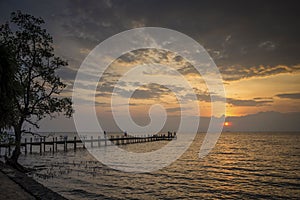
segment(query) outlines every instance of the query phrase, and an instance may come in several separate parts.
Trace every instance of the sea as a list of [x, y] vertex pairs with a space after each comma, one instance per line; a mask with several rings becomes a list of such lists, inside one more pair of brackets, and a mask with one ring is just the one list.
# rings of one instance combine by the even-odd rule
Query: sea
[[[71, 148], [68, 152], [60, 151], [54, 153], [50, 151], [40, 154], [38, 152], [20, 156], [20, 164], [36, 169], [28, 175], [42, 184], [69, 199], [300, 199], [300, 132], [261, 132], [257, 133], [225, 132], [220, 137], [214, 148], [206, 157], [199, 159], [198, 153], [204, 137], [205, 133], [198, 133], [188, 150], [178, 159], [165, 168], [149, 173], [130, 173], [112, 169], [98, 161], [84, 148], [78, 148], [75, 153]], [[132, 144], [121, 146], [124, 150], [136, 152], [152, 151], [166, 145], [167, 141], [148, 142], [150, 143]]]

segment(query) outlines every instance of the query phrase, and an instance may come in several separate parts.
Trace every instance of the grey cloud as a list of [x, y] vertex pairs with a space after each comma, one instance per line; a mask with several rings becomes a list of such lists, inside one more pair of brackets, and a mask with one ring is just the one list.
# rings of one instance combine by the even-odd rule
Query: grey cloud
[[189, 108], [179, 107], [175, 107], [173, 108], [167, 108], [166, 111], [169, 112], [176, 112], [185, 110], [189, 110]]
[[179, 72], [184, 75], [191, 74], [199, 74], [199, 73], [190, 63], [186, 63], [182, 68], [178, 69], [178, 73]]
[[[263, 98], [245, 99], [227, 98], [226, 98], [212, 94], [214, 101], [225, 101], [226, 99], [226, 103], [230, 104], [230, 105], [243, 107], [244, 106], [262, 106], [269, 105], [274, 102], [272, 101], [274, 100], [267, 98]], [[208, 93], [207, 91], [200, 91], [196, 89], [195, 88], [197, 96], [197, 97], [199, 101], [210, 102], [211, 102], [211, 97]]]
[[160, 93], [155, 92], [147, 90], [141, 90], [137, 89], [139, 90], [135, 90], [132, 96], [131, 97], [131, 98], [138, 99], [145, 99], [158, 98], [160, 95]]
[[[96, 97], [109, 97], [111, 96], [113, 91], [115, 88], [115, 86], [116, 82], [110, 81], [104, 81], [102, 80], [99, 84], [97, 88]], [[117, 88], [115, 89], [119, 89], [119, 90], [121, 89]]]
[[[10, 4], [3, 3], [3, 12], [6, 13], [11, 9], [18, 9], [23, 8], [54, 23], [63, 24], [64, 36], [67, 32], [68, 37], [72, 37], [79, 42], [93, 46], [110, 36], [133, 27], [133, 22], [138, 22], [142, 21], [146, 26], [163, 27], [172, 29], [183, 32], [198, 41], [207, 48], [222, 52], [225, 46], [227, 57], [218, 58], [218, 64], [240, 64], [249, 66], [253, 65], [262, 64], [266, 65], [291, 64], [299, 63], [299, 56], [298, 56], [300, 38], [298, 37], [300, 25], [296, 1], [288, 3], [284, 2], [262, 2], [257, 0], [245, 2], [235, 1], [235, 0], [228, 2], [212, 1], [206, 2], [193, 0], [188, 2], [184, 2], [179, 0], [166, 0], [162, 2], [160, 0], [144, 1], [129, 0], [125, 2], [116, 0], [108, 1], [91, 1], [87, 2], [82, 0], [73, 1], [63, 0], [59, 3], [50, 1], [48, 3], [40, 2], [31, 2], [21, 3], [15, 0], [12, 0]], [[267, 40], [275, 44], [280, 44], [280, 51], [273, 51], [266, 54], [264, 49], [258, 46]], [[241, 57], [240, 48], [247, 49], [247, 57]], [[255, 63], [258, 58], [260, 63]]]
[[284, 93], [282, 94], [277, 94], [276, 96], [280, 98], [293, 99], [300, 99], [300, 93]]
[[230, 104], [234, 106], [242, 106], [240, 107], [247, 106], [261, 106], [270, 105], [268, 104], [273, 103], [273, 100], [245, 100], [236, 99], [230, 98], [228, 98], [226, 99], [228, 104]]
[[274, 49], [278, 46], [276, 44], [271, 41], [266, 41], [261, 43], [257, 46], [260, 48], [262, 48], [268, 51], [276, 50]]
[[97, 97], [111, 97], [112, 93], [110, 92], [98, 92], [94, 95]]
[[168, 56], [174, 56], [175, 53], [169, 51], [158, 49], [148, 48], [146, 49], [141, 49], [132, 51], [123, 55], [118, 58], [118, 61], [121, 62], [134, 63], [138, 61], [140, 63], [146, 64], [155, 63], [160, 63], [163, 61], [167, 61], [169, 60]]
[[[261, 65], [248, 67], [246, 66], [237, 65], [233, 66], [219, 66], [219, 69], [222, 76], [225, 81], [234, 81], [242, 79], [250, 78], [255, 77], [262, 77], [279, 74], [282, 73], [286, 73], [299, 72], [300, 70], [300, 65], [296, 65], [288, 66], [284, 65], [270, 66], [265, 66]], [[197, 70], [190, 64], [186, 64], [186, 65], [179, 69], [178, 71], [184, 75], [189, 74], [199, 74]]]
[[[242, 1], [218, 2], [191, 1], [187, 3], [177, 0], [171, 1], [167, 0], [162, 2], [158, 0], [146, 1], [129, 0], [125, 2], [112, 0], [98, 1], [70, 1], [64, 0], [57, 2], [48, 1], [48, 3], [32, 1], [24, 3], [14, 0], [9, 3], [0, 2], [1, 16], [2, 22], [9, 18], [9, 12], [19, 9], [23, 9], [33, 15], [44, 17], [46, 29], [54, 35], [54, 41], [64, 44], [62, 48], [67, 50], [64, 54], [68, 52], [79, 51], [79, 48], [92, 48], [110, 36], [129, 29], [133, 27], [133, 22], [142, 22], [146, 26], [163, 27], [173, 29], [184, 33], [190, 36], [209, 50], [217, 65], [224, 76], [224, 80], [237, 80], [250, 77], [298, 71], [297, 65], [300, 61], [299, 53], [300, 33], [300, 22], [296, 3], [276, 2], [271, 3], [258, 1], [240, 2]], [[74, 59], [74, 70], [80, 63], [80, 59], [73, 53], [67, 56]], [[65, 70], [60, 72], [70, 79], [74, 77], [74, 72], [69, 73]], [[193, 73], [192, 69], [186, 66], [182, 69], [182, 73]], [[265, 71], [258, 72], [260, 65], [269, 66]], [[166, 59], [163, 53], [158, 59]], [[176, 61], [180, 62], [180, 58], [176, 57]], [[63, 43], [66, 39], [69, 42]], [[287, 67], [278, 67], [280, 65]]]
[[282, 73], [289, 73], [296, 72], [300, 71], [300, 65], [286, 66], [282, 65], [274, 66], [261, 66], [263, 65], [258, 66], [254, 66], [250, 67], [242, 66], [236, 65], [238, 66], [230, 66], [224, 67], [226, 66], [220, 66], [219, 69], [221, 73], [224, 80], [229, 81], [233, 81], [254, 77], [262, 77], [279, 74]]
[[110, 104], [102, 102], [96, 101], [95, 102], [96, 107], [97, 106], [106, 107], [110, 107]]
[[[154, 84], [150, 84], [142, 86], [141, 87], [140, 89], [137, 89], [133, 91], [126, 89], [118, 87], [115, 88], [115, 94], [126, 98], [141, 99], [159, 99], [162, 95], [167, 94], [169, 94], [170, 90], [162, 85], [156, 84], [152, 83]], [[113, 90], [108, 91], [104, 92], [100, 90], [99, 94], [96, 95], [100, 96], [107, 95], [111, 95], [111, 94]], [[113, 87], [112, 85], [108, 87]], [[133, 94], [130, 96], [131, 92]]]
[[178, 72], [177, 74], [175, 70], [168, 69], [170, 70], [162, 70], [158, 68], [149, 68], [145, 70], [142, 73], [146, 75], [161, 75], [161, 76], [165, 75], [174, 76], [178, 76]]
[[130, 52], [128, 53], [127, 53], [123, 55], [118, 58], [118, 62], [122, 62], [131, 63], [135, 61], [136, 61], [137, 57], [134, 52]]
[[[295, 64], [300, 62], [299, 58], [295, 52], [299, 52], [299, 45], [294, 45], [299, 39], [299, 21], [297, 21], [295, 5], [275, 2], [271, 7], [268, 3], [256, 2], [242, 2], [234, 1], [230, 3], [226, 3], [218, 2], [217, 4], [205, 2], [194, 1], [184, 4], [180, 1], [136, 1], [132, 0], [125, 3], [118, 1], [111, 1], [110, 6], [104, 1], [95, 1], [88, 4], [84, 1], [71, 2], [67, 11], [65, 23], [67, 29], [70, 33], [83, 40], [88, 40], [98, 42], [114, 34], [132, 27], [133, 22], [143, 21], [146, 26], [154, 26], [170, 28], [180, 31], [189, 35], [214, 52], [219, 52], [213, 56], [218, 65], [223, 65], [227, 66], [239, 64], [249, 66], [264, 64], [262, 65]], [[278, 8], [284, 13], [283, 15], [278, 15]], [[276, 51], [278, 44], [280, 44], [281, 51]], [[103, 26], [103, 24], [110, 24], [111, 26]]]
[[156, 84], [152, 83], [144, 86], [141, 88], [145, 88], [142, 90], [143, 89], [138, 89], [134, 91], [133, 96], [132, 94], [131, 98], [138, 99], [150, 99], [154, 98], [156, 99], [160, 97], [161, 95], [166, 94], [170, 91], [169, 89], [161, 85]]
[[252, 99], [256, 100], [272, 100], [274, 98], [270, 97], [256, 97]]
[[173, 58], [175, 60], [173, 61], [180, 62], [184, 59], [180, 56], [176, 56]]

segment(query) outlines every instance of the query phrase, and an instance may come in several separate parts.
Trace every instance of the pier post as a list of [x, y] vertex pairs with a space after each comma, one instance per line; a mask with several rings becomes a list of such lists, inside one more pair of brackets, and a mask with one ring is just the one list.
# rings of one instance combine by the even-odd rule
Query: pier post
[[99, 136], [98, 136], [98, 147], [100, 147], [101, 143], [100, 145], [101, 141], [101, 137]]
[[83, 148], [85, 148], [85, 136], [82, 137]]
[[42, 154], [42, 138], [40, 138], [40, 154]]
[[55, 138], [53, 136], [52, 141], [53, 139], [52, 143], [53, 141], [52, 148], [52, 153], [54, 153], [55, 149]]
[[76, 135], [74, 138], [74, 152], [76, 152], [77, 145], [76, 142]]
[[93, 136], [91, 136], [91, 148], [93, 148]]
[[64, 137], [64, 151], [67, 152], [67, 139], [68, 138]]
[[55, 137], [55, 149], [56, 153], [58, 148], [57, 147], [57, 137]]
[[68, 145], [67, 140], [68, 140], [66, 136], [65, 140], [66, 152], [68, 151]]
[[46, 137], [43, 137], [43, 151], [46, 152], [45, 145]]
[[32, 154], [32, 138], [30, 138], [30, 154]]
[[27, 138], [25, 138], [25, 155], [27, 155]]

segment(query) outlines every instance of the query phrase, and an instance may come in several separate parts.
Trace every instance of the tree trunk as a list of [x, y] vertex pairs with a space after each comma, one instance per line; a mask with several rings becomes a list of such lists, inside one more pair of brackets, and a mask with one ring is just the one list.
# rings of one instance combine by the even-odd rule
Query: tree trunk
[[22, 126], [24, 121], [21, 120], [18, 124], [18, 125], [13, 126], [15, 134], [15, 148], [13, 152], [11, 157], [9, 158], [7, 158], [6, 163], [12, 167], [18, 170], [23, 172], [27, 172], [27, 169], [18, 163], [18, 159], [21, 153], [21, 142]]
[[17, 163], [19, 157], [21, 153], [21, 127], [19, 123], [17, 126], [14, 126], [15, 138], [15, 148], [11, 157], [11, 160], [16, 163]]

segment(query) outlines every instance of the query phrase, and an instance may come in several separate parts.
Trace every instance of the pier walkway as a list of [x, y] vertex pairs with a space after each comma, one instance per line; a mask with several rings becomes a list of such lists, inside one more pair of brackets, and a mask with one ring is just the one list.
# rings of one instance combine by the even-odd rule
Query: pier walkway
[[[163, 134], [159, 135], [137, 136], [113, 136], [113, 135], [108, 138], [108, 136], [104, 138], [92, 136], [88, 139], [86, 137], [79, 139], [75, 136], [73, 139], [69, 139], [66, 137], [59, 139], [57, 137], [53, 137], [47, 140], [46, 141], [46, 137], [40, 137], [38, 141], [33, 141], [33, 138], [28, 139], [27, 137], [21, 144], [22, 150], [26, 156], [27, 152], [31, 154], [34, 152], [38, 152], [41, 154], [44, 152], [49, 151], [54, 153], [61, 150], [66, 151], [73, 149], [75, 152], [77, 148], [87, 148], [85, 147], [94, 148], [103, 146], [114, 145], [126, 145], [130, 144], [150, 142], [161, 141], [169, 141], [176, 138], [176, 134], [169, 133], [168, 135]], [[15, 145], [14, 143], [2, 143], [0, 146], [0, 155], [3, 155], [3, 148], [8, 157], [11, 153], [11, 151]]]

